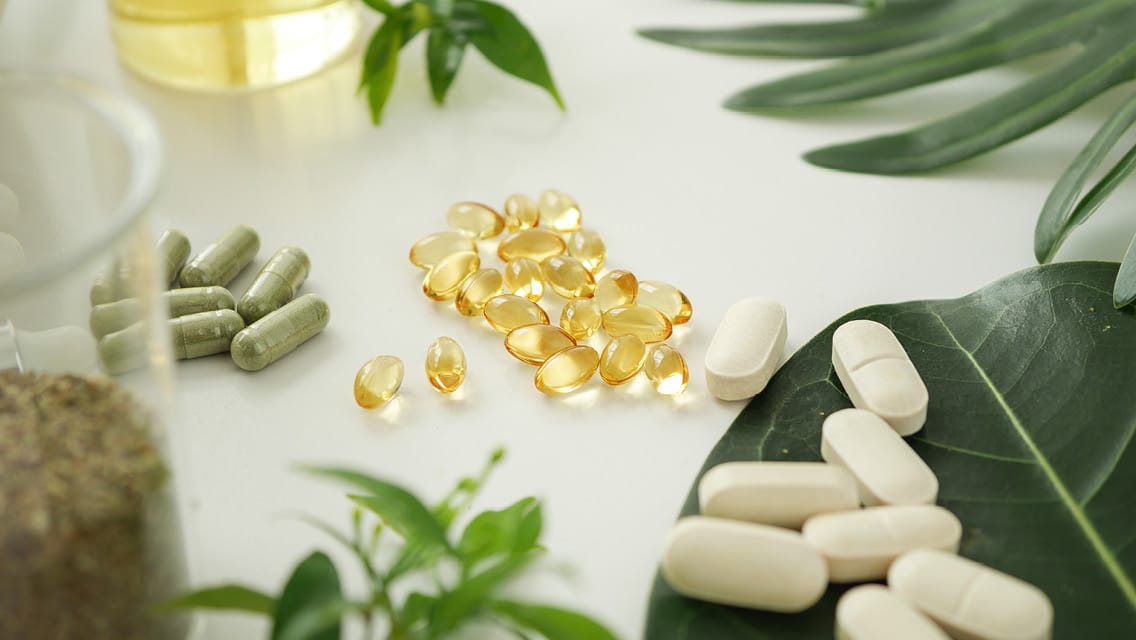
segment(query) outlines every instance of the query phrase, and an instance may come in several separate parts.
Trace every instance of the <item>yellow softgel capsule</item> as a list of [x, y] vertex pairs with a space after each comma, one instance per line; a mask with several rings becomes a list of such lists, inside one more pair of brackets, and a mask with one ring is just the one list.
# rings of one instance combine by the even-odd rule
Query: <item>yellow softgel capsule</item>
[[599, 329], [602, 319], [602, 312], [593, 298], [578, 298], [569, 301], [562, 310], [560, 318], [560, 326], [575, 339], [580, 340], [591, 336]]
[[466, 372], [466, 357], [460, 345], [452, 338], [444, 336], [435, 340], [427, 350], [425, 368], [428, 381], [439, 392], [447, 394], [452, 393], [458, 389], [464, 381]]
[[423, 281], [423, 293], [433, 300], [447, 300], [455, 297], [459, 289], [465, 280], [480, 268], [480, 260], [478, 254], [471, 252], [459, 252], [445, 257], [432, 267]]
[[542, 392], [550, 394], [568, 393], [584, 385], [594, 375], [599, 363], [599, 355], [591, 346], [581, 345], [565, 349], [551, 356], [538, 368], [534, 380], [536, 388]]
[[592, 297], [597, 283], [589, 270], [578, 260], [570, 256], [561, 255], [547, 257], [541, 264], [545, 280], [557, 294], [567, 299], [583, 298]]
[[659, 281], [639, 281], [637, 302], [657, 309], [670, 319], [673, 325], [683, 324], [689, 321], [692, 315], [692, 305], [686, 294], [672, 285]]
[[412, 245], [409, 255], [410, 262], [416, 266], [427, 269], [431, 267], [443, 258], [452, 254], [462, 252], [477, 252], [476, 242], [471, 238], [457, 231], [442, 231], [425, 236]]
[[604, 312], [602, 319], [602, 327], [612, 337], [623, 335], [635, 335], [646, 343], [662, 342], [672, 334], [672, 323], [660, 312], [654, 308], [638, 304], [632, 304], [624, 306], [616, 307]]
[[611, 338], [600, 356], [599, 371], [602, 380], [611, 385], [620, 385], [630, 380], [643, 368], [647, 352], [646, 344], [640, 339], [633, 335], [625, 335]]
[[578, 229], [570, 234], [567, 241], [567, 253], [579, 260], [594, 274], [602, 267], [606, 260], [606, 246], [600, 235], [592, 229]]
[[603, 276], [597, 281], [594, 296], [601, 310], [605, 312], [615, 307], [629, 305], [636, 302], [639, 284], [635, 275], [629, 271], [621, 270], [613, 270]]
[[455, 306], [459, 313], [466, 316], [477, 316], [483, 313], [486, 302], [493, 297], [499, 295], [503, 292], [504, 279], [500, 271], [491, 267], [479, 270], [465, 280], [461, 285], [455, 299]]
[[495, 210], [484, 204], [473, 202], [460, 202], [451, 206], [447, 214], [447, 221], [450, 227], [467, 235], [480, 239], [492, 238], [502, 233], [505, 227], [505, 221]]
[[550, 189], [541, 194], [539, 200], [539, 208], [541, 221], [560, 232], [569, 232], [580, 228], [581, 220], [581, 214], [579, 206], [573, 197], [561, 191]]
[[544, 295], [544, 276], [540, 263], [530, 258], [524, 257], [519, 257], [507, 262], [504, 275], [504, 285], [510, 292], [533, 301], [539, 301]]
[[685, 391], [689, 380], [689, 372], [686, 362], [680, 353], [669, 345], [662, 343], [653, 346], [648, 353], [643, 369], [648, 378], [659, 393], [665, 395], [676, 395]]
[[504, 206], [504, 217], [506, 228], [510, 233], [535, 227], [539, 224], [540, 214], [537, 202], [525, 194], [512, 194], [506, 200]]
[[547, 229], [539, 228], [533, 228], [519, 231], [508, 236], [501, 241], [498, 247], [498, 256], [505, 262], [522, 257], [526, 257], [539, 262], [550, 256], [561, 254], [565, 251], [566, 246], [564, 240], [556, 233]]
[[391, 400], [400, 388], [404, 374], [404, 366], [402, 361], [395, 356], [380, 355], [370, 360], [362, 366], [355, 377], [354, 388], [354, 395], [356, 403], [364, 409], [375, 409], [382, 406]]
[[509, 332], [505, 340], [505, 348], [509, 353], [523, 362], [534, 365], [541, 365], [550, 357], [558, 352], [576, 345], [576, 341], [561, 328], [546, 324], [533, 324], [519, 327]]
[[484, 315], [489, 325], [497, 331], [506, 334], [518, 327], [533, 324], [549, 324], [549, 319], [545, 311], [536, 303], [523, 297], [512, 294], [502, 294], [490, 299], [485, 306]]

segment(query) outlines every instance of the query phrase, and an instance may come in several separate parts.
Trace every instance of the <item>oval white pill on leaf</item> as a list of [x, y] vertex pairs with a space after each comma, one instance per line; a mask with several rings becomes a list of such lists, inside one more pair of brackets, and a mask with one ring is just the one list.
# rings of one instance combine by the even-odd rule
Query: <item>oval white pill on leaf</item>
[[885, 587], [873, 584], [859, 586], [848, 591], [838, 601], [836, 609], [836, 639], [841, 640], [949, 640], [949, 636], [932, 621]]
[[787, 335], [786, 310], [780, 302], [759, 298], [749, 298], [737, 302], [727, 310], [712, 339], [705, 356], [705, 371], [708, 388], [715, 397], [724, 400], [740, 400], [752, 397], [763, 390], [775, 372], [782, 356]]
[[845, 409], [827, 416], [822, 426], [821, 454], [825, 461], [846, 468], [857, 481], [861, 501], [868, 506], [887, 504], [933, 504], [937, 496], [938, 482], [933, 472], [904, 440], [878, 415], [859, 409]]
[[672, 529], [666, 541], [661, 566], [663, 576], [675, 591], [686, 596], [717, 603], [787, 613], [799, 612], [815, 604], [827, 588], [827, 570], [821, 556], [805, 543], [799, 533], [769, 526], [701, 516], [691, 516], [680, 520]]
[[834, 333], [832, 339], [832, 359], [834, 368], [854, 406], [879, 415], [901, 435], [910, 435], [922, 428], [927, 416], [928, 394], [925, 384], [896, 337], [885, 325], [869, 320], [855, 320], [842, 324]]
[[727, 518], [796, 529], [812, 516], [828, 512], [858, 509], [860, 503], [855, 480], [844, 468], [823, 463], [801, 462], [763, 461], [759, 462], [729, 462], [717, 465], [705, 473], [699, 484], [700, 511], [707, 516]]

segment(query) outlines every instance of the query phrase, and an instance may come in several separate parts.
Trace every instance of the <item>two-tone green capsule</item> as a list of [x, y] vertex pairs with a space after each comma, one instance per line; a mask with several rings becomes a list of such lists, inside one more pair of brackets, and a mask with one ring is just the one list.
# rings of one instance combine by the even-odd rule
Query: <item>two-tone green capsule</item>
[[322, 331], [328, 324], [330, 313], [327, 303], [320, 297], [314, 294], [307, 294], [297, 298], [253, 323], [235, 335], [231, 345], [231, 358], [240, 368], [250, 371], [260, 370], [298, 348], [302, 344]]
[[225, 232], [219, 240], [207, 247], [182, 268], [180, 275], [180, 283], [182, 287], [225, 286], [235, 278], [254, 258], [260, 246], [259, 237], [254, 229], [245, 225], [236, 225]]
[[[173, 318], [211, 311], [235, 308], [235, 302], [231, 293], [223, 287], [197, 287], [166, 291], [161, 296], [166, 305], [169, 317]], [[90, 329], [96, 339], [123, 329], [143, 319], [144, 307], [139, 298], [128, 298], [94, 306], [90, 313]]]
[[[228, 351], [233, 338], [244, 328], [244, 322], [233, 309], [223, 309], [216, 311], [209, 311], [170, 319], [167, 323], [173, 354], [176, 359], [192, 359]], [[117, 375], [149, 365], [151, 354], [148, 343], [145, 323], [137, 322], [124, 329], [105, 335], [98, 343], [98, 354], [104, 369], [111, 375]]]
[[[143, 262], [136, 257], [132, 260], [116, 259], [108, 269], [96, 275], [90, 290], [90, 304], [96, 306], [124, 299], [137, 294], [138, 286], [132, 286], [133, 268], [135, 262]], [[191, 246], [188, 238], [180, 231], [170, 228], [160, 236], [154, 251], [154, 257], [163, 288], [173, 282], [190, 254]]]
[[250, 324], [285, 305], [294, 298], [295, 294], [309, 275], [311, 266], [310, 259], [304, 251], [296, 247], [283, 247], [275, 253], [258, 273], [256, 277], [237, 305], [236, 309], [246, 323]]

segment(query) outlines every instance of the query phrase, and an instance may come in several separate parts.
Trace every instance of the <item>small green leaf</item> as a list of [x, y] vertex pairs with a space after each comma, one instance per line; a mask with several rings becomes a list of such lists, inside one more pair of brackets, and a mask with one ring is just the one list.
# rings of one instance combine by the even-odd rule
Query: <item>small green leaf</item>
[[461, 65], [467, 41], [464, 35], [457, 36], [444, 26], [432, 28], [429, 34], [427, 44], [427, 52], [428, 72], [431, 89], [434, 100], [439, 105], [443, 104], [449, 89]]
[[406, 598], [399, 616], [399, 621], [404, 627], [411, 628], [417, 625], [425, 623], [429, 618], [433, 609], [436, 605], [437, 601], [437, 597], [417, 592], [413, 592]]
[[497, 589], [535, 559], [539, 552], [532, 551], [524, 554], [508, 556], [465, 581], [458, 584], [453, 590], [442, 594], [432, 611], [430, 629], [435, 636], [443, 636], [479, 613], [485, 606]]
[[1134, 236], [1121, 263], [1114, 287], [1114, 307], [1119, 309], [1136, 301], [1136, 236]]
[[[344, 607], [337, 570], [327, 555], [321, 552], [314, 552], [299, 563], [288, 580], [277, 602], [271, 636], [272, 640], [337, 640], [340, 636], [339, 615], [335, 615], [332, 621], [322, 624], [313, 624], [313, 618], [319, 621], [327, 620], [329, 610]], [[305, 635], [298, 635], [302, 630]]]
[[396, 11], [396, 8], [386, 0], [363, 0], [364, 4], [377, 11], [386, 15], [390, 15]]
[[423, 0], [424, 3], [434, 15], [444, 18], [449, 18], [453, 13], [455, 5], [455, 0]]
[[549, 93], [561, 110], [566, 108], [553, 80], [540, 46], [532, 34], [511, 11], [500, 5], [484, 0], [472, 0], [469, 4], [485, 22], [487, 29], [470, 31], [469, 40], [485, 58], [504, 72], [541, 87]]
[[535, 631], [548, 640], [616, 640], [616, 636], [602, 624], [580, 613], [547, 606], [529, 604], [506, 600], [494, 600], [490, 606], [494, 611], [510, 619], [517, 624]]
[[276, 607], [276, 600], [270, 596], [261, 592], [241, 585], [229, 584], [200, 589], [178, 596], [155, 607], [160, 610], [189, 609], [208, 609], [241, 611], [266, 615], [272, 615]]
[[464, 565], [471, 568], [481, 561], [494, 555], [523, 553], [535, 548], [542, 528], [542, 518], [541, 505], [535, 498], [527, 497], [500, 511], [486, 511], [473, 518], [466, 527], [457, 546], [458, 553]]

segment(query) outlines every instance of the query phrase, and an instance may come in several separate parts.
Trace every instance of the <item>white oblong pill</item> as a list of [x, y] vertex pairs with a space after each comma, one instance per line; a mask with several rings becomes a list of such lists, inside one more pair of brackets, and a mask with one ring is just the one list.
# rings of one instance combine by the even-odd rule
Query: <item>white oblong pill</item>
[[882, 585], [870, 584], [854, 588], [845, 593], [836, 604], [836, 640], [949, 640], [949, 636], [932, 621], [901, 598]]
[[726, 518], [797, 529], [813, 515], [859, 508], [860, 503], [855, 479], [843, 468], [825, 463], [803, 462], [730, 462], [717, 465], [705, 473], [699, 484], [700, 511], [707, 516]]
[[883, 418], [901, 435], [910, 435], [922, 428], [927, 416], [928, 394], [925, 384], [904, 349], [890, 329], [880, 323], [868, 320], [854, 320], [843, 324], [834, 332], [832, 340], [832, 358], [834, 369], [855, 407], [873, 412]]
[[777, 301], [759, 298], [749, 298], [739, 301], [730, 307], [722, 319], [710, 343], [705, 358], [705, 374], [709, 390], [717, 398], [730, 401], [750, 398], [763, 390], [778, 367], [787, 337], [787, 322], [785, 307]]
[[787, 613], [799, 612], [815, 604], [827, 588], [827, 571], [824, 561], [818, 553], [806, 544], [799, 533], [776, 527], [702, 516], [689, 516], [676, 523], [666, 540], [661, 566], [663, 576], [675, 591], [685, 596], [717, 603]]
[[827, 416], [822, 426], [821, 454], [825, 461], [846, 468], [857, 481], [861, 502], [868, 506], [888, 504], [933, 504], [937, 496], [938, 482], [933, 472], [904, 440], [879, 416], [861, 409], [845, 409]]
[[806, 541], [826, 559], [831, 583], [858, 582], [883, 579], [890, 565], [899, 555], [916, 548], [933, 548], [957, 553], [962, 531], [961, 523], [952, 513], [942, 507], [931, 505], [891, 505], [844, 512], [818, 515], [804, 523], [802, 534]]
[[1053, 609], [1049, 597], [1034, 585], [971, 560], [941, 550], [919, 549], [901, 555], [892, 565], [888, 573], [888, 585], [895, 593], [937, 622], [953, 637], [980, 640], [1049, 640], [1052, 632]]

